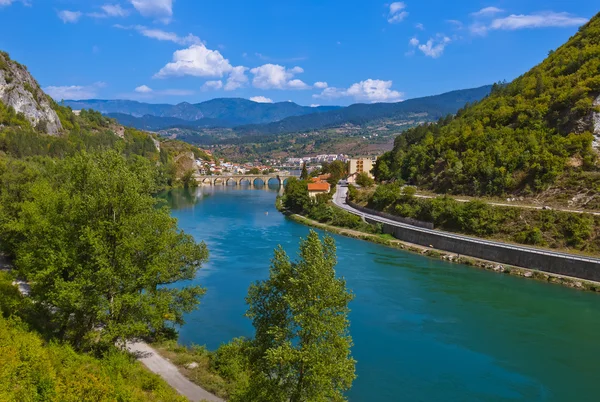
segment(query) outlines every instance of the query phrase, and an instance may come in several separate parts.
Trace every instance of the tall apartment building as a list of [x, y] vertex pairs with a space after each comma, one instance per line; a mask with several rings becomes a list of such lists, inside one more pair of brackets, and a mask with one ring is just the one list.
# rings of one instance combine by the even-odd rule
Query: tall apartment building
[[370, 177], [373, 177], [371, 171], [378, 157], [363, 157], [361, 158], [353, 158], [349, 159], [349, 179], [354, 178], [360, 173], [364, 172], [368, 173]]

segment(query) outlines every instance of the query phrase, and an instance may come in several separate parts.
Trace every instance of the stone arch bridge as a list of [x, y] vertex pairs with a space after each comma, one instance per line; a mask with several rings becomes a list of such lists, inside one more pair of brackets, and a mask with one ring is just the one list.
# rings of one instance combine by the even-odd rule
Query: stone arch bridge
[[246, 184], [251, 187], [256, 186], [260, 181], [262, 186], [267, 187], [276, 183], [279, 188], [283, 187], [288, 176], [272, 175], [266, 175], [240, 174], [238, 175], [195, 175], [195, 179], [199, 184], [214, 185], [235, 185], [239, 186]]

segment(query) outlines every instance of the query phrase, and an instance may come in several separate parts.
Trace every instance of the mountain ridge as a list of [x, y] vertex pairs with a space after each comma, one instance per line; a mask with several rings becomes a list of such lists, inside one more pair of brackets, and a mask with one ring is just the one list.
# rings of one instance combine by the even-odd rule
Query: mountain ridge
[[322, 106], [316, 107], [302, 106], [292, 102], [261, 103], [241, 98], [217, 98], [194, 104], [187, 102], [182, 102], [174, 105], [168, 104], [153, 104], [130, 100], [103, 100], [99, 99], [79, 100], [65, 100], [61, 102], [64, 106], [68, 106], [75, 110], [84, 109], [93, 109], [105, 114], [116, 113], [129, 115], [140, 118], [146, 116], [174, 118], [189, 121], [195, 121], [205, 118], [227, 121], [229, 125], [260, 124], [280, 120], [287, 117], [333, 110], [338, 106]]
[[[314, 130], [346, 124], [360, 125], [373, 120], [388, 118], [408, 118], [413, 114], [426, 113], [431, 121], [449, 114], [453, 114], [467, 103], [479, 101], [489, 93], [492, 86], [488, 85], [475, 88], [456, 90], [444, 93], [393, 103], [352, 104], [346, 107], [328, 106], [312, 107], [300, 106], [291, 102], [281, 102], [260, 107], [267, 114], [261, 118], [253, 116], [250, 120], [267, 120], [267, 122], [250, 124], [235, 116], [248, 113], [245, 107], [254, 102], [239, 98], [217, 98], [194, 105], [184, 102], [174, 106], [182, 105], [191, 106], [203, 105], [206, 112], [202, 112], [202, 117], [194, 120], [189, 120], [174, 116], [159, 115], [148, 113], [138, 116], [117, 112], [107, 112], [101, 109], [95, 109], [117, 120], [121, 123], [141, 129], [157, 131], [175, 127], [199, 129], [218, 128], [231, 128], [240, 135], [263, 134], [281, 134]], [[120, 101], [89, 100], [76, 103], [65, 101], [71, 107], [95, 106], [99, 103]], [[279, 118], [295, 111], [299, 107], [311, 112]], [[278, 111], [274, 113], [268, 112], [271, 107], [278, 107]], [[151, 105], [138, 102], [133, 101], [138, 105]], [[157, 106], [164, 107], [169, 105], [157, 104]]]

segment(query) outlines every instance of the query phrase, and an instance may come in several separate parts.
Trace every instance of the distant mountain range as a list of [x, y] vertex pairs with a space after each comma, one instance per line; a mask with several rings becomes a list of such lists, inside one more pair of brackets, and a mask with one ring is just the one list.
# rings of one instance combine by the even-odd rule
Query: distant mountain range
[[407, 119], [416, 114], [427, 114], [427, 120], [436, 120], [449, 114], [454, 114], [468, 103], [478, 102], [490, 93], [492, 85], [471, 89], [457, 90], [437, 95], [419, 98], [410, 99], [402, 102], [392, 103], [354, 104], [347, 107], [320, 113], [314, 113], [309, 115], [288, 117], [280, 121], [259, 125], [251, 125], [238, 127], [234, 130], [241, 134], [280, 134], [315, 130], [347, 124], [361, 125], [375, 120], [386, 119], [402, 120]]
[[[119, 120], [122, 124], [131, 125], [141, 129], [158, 129], [180, 124], [199, 127], [210, 126], [228, 127], [251, 124], [260, 124], [278, 121], [291, 116], [297, 116], [340, 109], [340, 106], [323, 106], [315, 107], [301, 106], [292, 102], [260, 103], [240, 98], [219, 98], [196, 104], [192, 104], [185, 102], [175, 105], [163, 104], [152, 104], [126, 100], [67, 100], [62, 104], [75, 110], [86, 109], [93, 109], [116, 118], [126, 118], [121, 115], [127, 115], [140, 119], [129, 119], [127, 123]], [[162, 122], [156, 118], [165, 118]]]
[[220, 98], [196, 104], [182, 103], [176, 105], [160, 104], [152, 104], [123, 100], [96, 100], [64, 101], [64, 105], [76, 110], [81, 109], [93, 109], [114, 118], [122, 124], [140, 129], [156, 131], [176, 127], [196, 129], [217, 128], [231, 128], [240, 135], [259, 134], [279, 134], [315, 130], [347, 124], [359, 125], [379, 119], [392, 119], [397, 120], [408, 119], [417, 114], [424, 115], [431, 121], [456, 112], [466, 104], [479, 101], [490, 93], [491, 85], [477, 88], [452, 91], [447, 93], [393, 103], [354, 104], [347, 107], [331, 106], [307, 107], [291, 102], [267, 103], [259, 103], [239, 98]]

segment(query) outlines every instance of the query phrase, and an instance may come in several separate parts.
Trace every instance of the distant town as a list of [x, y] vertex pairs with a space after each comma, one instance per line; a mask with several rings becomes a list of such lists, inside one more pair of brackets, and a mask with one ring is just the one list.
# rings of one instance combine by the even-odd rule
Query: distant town
[[344, 154], [323, 154], [314, 156], [296, 157], [291, 157], [284, 159], [269, 159], [262, 161], [239, 163], [228, 161], [223, 158], [217, 158], [208, 150], [203, 151], [212, 159], [206, 160], [200, 158], [196, 159], [196, 163], [199, 175], [228, 175], [251, 174], [269, 174], [284, 171], [289, 172], [300, 171], [305, 164], [309, 172], [321, 168], [324, 163], [330, 163], [336, 161], [340, 161], [349, 164], [348, 174], [351, 175], [365, 171], [370, 174], [370, 171], [378, 157], [363, 157], [353, 158]]

